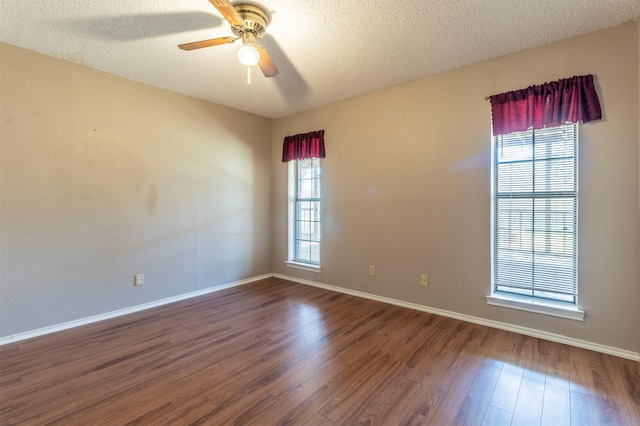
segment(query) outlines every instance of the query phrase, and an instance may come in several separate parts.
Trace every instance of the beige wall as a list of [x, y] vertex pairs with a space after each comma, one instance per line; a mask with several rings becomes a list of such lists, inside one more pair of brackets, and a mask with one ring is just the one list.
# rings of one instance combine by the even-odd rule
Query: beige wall
[[[178, 295], [270, 272], [271, 266], [270, 148], [271, 120], [200, 101], [0, 43], [1, 136], [0, 201], [0, 337]], [[145, 273], [145, 286], [133, 287], [133, 274]]]
[[[639, 151], [638, 22], [530, 50], [275, 121], [273, 129], [273, 272], [487, 319], [523, 326], [636, 352], [640, 351], [639, 242]], [[484, 297], [490, 292], [490, 106], [484, 96], [581, 74], [594, 74], [604, 112], [604, 120], [580, 126], [579, 249], [579, 306], [587, 312], [584, 323], [487, 305]], [[288, 268], [284, 264], [287, 254], [287, 167], [280, 162], [283, 136], [324, 128], [328, 156], [323, 161], [322, 275]], [[429, 288], [419, 287], [419, 274], [429, 273]], [[369, 264], [376, 265], [376, 277], [367, 276]]]

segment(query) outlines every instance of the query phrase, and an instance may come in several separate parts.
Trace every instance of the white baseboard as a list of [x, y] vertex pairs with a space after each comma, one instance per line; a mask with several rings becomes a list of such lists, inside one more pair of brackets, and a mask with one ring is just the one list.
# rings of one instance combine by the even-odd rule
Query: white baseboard
[[0, 346], [68, 329], [137, 312], [156, 307], [199, 296], [250, 283], [274, 276], [270, 273], [224, 284], [175, 296], [139, 305], [75, 320], [63, 323], [45, 327], [0, 338]]
[[539, 330], [481, 318], [399, 300], [306, 280], [280, 274], [266, 274], [253, 277], [160, 300], [97, 315], [12, 335], [0, 338], [0, 346], [100, 321], [125, 315], [195, 297], [250, 283], [271, 277], [274, 277], [345, 294], [434, 314], [476, 324], [504, 330], [542, 339], [629, 359], [640, 362], [640, 353], [599, 344]]
[[280, 274], [273, 274], [274, 277], [345, 294], [421, 311], [493, 328], [509, 331], [546, 340], [595, 351], [615, 356], [640, 362], [640, 353], [577, 339], [553, 333], [491, 320], [481, 318], [468, 315], [398, 300], [386, 297], [319, 283], [312, 281], [288, 276]]

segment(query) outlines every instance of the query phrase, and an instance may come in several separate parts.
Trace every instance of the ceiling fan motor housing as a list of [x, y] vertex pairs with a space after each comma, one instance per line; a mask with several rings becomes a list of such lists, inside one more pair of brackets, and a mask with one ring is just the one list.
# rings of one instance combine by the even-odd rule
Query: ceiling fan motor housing
[[264, 37], [269, 20], [267, 13], [259, 7], [252, 4], [244, 3], [234, 5], [234, 8], [242, 18], [244, 21], [244, 26], [242, 27], [231, 25], [232, 32], [238, 37], [242, 37], [245, 32], [249, 32], [254, 34], [256, 38]]

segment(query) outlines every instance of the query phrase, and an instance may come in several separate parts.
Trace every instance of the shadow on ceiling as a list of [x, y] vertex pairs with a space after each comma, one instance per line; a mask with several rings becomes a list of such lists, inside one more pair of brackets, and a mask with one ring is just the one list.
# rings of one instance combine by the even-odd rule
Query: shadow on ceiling
[[[147, 39], [167, 35], [218, 27], [226, 21], [216, 15], [202, 12], [181, 12], [177, 13], [121, 15], [68, 20], [55, 23], [73, 32], [90, 38], [117, 41], [126, 41]], [[219, 35], [211, 34], [211, 39]]]
[[299, 73], [294, 65], [283, 52], [275, 38], [267, 34], [257, 43], [263, 44], [269, 53], [281, 73], [273, 78], [278, 86], [279, 91], [283, 94], [295, 104], [297, 102], [288, 94], [295, 94], [295, 97], [301, 100], [309, 91], [309, 86]]

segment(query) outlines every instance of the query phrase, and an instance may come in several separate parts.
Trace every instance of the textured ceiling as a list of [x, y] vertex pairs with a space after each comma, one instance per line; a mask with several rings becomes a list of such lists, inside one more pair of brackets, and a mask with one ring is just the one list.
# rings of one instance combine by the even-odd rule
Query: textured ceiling
[[0, 0], [0, 41], [144, 83], [271, 118], [281, 117], [536, 46], [617, 25], [640, 17], [640, 0], [262, 0], [258, 3], [271, 13], [272, 21], [260, 43], [266, 47], [281, 73], [274, 78], [264, 78], [257, 67], [252, 67], [252, 85], [247, 85], [247, 70], [236, 59], [237, 43], [186, 52], [176, 48], [178, 44], [223, 36], [232, 35], [229, 26], [214, 7], [206, 0]]

